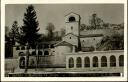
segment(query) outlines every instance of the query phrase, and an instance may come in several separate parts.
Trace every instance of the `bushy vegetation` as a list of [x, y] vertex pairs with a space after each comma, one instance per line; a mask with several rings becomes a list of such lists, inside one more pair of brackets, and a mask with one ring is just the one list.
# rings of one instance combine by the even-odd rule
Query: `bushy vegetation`
[[119, 34], [114, 34], [111, 36], [104, 36], [100, 43], [97, 44], [97, 50], [123, 50], [124, 48], [124, 36]]

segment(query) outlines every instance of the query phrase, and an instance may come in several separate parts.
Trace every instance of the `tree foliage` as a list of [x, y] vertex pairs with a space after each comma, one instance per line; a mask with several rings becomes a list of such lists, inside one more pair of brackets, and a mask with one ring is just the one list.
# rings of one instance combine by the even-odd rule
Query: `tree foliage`
[[24, 16], [23, 23], [24, 23], [21, 29], [21, 34], [22, 32], [21, 36], [21, 40], [22, 44], [28, 43], [30, 45], [35, 45], [37, 43], [40, 36], [40, 34], [38, 34], [39, 28], [38, 29], [39, 24], [37, 20], [36, 12], [33, 5], [29, 5], [27, 9], [26, 7], [26, 13], [25, 11]]
[[92, 13], [92, 17], [91, 15], [89, 22], [91, 26], [92, 29], [98, 29], [102, 28], [103, 20], [97, 16], [98, 15], [94, 13], [93, 15]]
[[88, 27], [84, 24], [81, 24], [80, 27], [80, 31], [82, 31], [88, 28], [85, 27]]
[[63, 28], [61, 28], [61, 37], [65, 35], [66, 34], [66, 30]]
[[18, 28], [19, 30], [18, 22], [16, 21], [14, 21], [11, 29], [9, 31], [9, 27], [7, 26], [5, 26], [5, 51], [6, 49], [5, 54], [5, 58], [12, 57], [13, 57], [13, 45], [15, 45], [15, 42], [18, 40], [19, 36], [19, 32]]
[[48, 32], [47, 40], [50, 41], [54, 40], [54, 35], [53, 31], [55, 30], [55, 27], [53, 23], [48, 23], [47, 27], [46, 28], [46, 29]]
[[5, 26], [5, 41], [9, 42], [8, 41], [10, 40], [9, 33], [9, 27], [7, 26]]
[[16, 21], [14, 21], [11, 29], [9, 33], [9, 37], [12, 43], [12, 45], [15, 45], [15, 42], [19, 40], [19, 35], [20, 37], [19, 33], [19, 29], [18, 22]]
[[124, 36], [119, 34], [114, 34], [110, 36], [106, 36], [104, 37], [103, 38], [101, 42], [97, 44], [97, 50], [123, 50], [124, 48]]

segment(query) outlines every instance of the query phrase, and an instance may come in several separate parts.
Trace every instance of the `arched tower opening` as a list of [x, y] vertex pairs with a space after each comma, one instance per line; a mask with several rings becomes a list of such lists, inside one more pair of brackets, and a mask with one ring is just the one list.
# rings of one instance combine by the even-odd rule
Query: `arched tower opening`
[[71, 16], [70, 18], [69, 16], [69, 22], [73, 22], [76, 21], [75, 17]]

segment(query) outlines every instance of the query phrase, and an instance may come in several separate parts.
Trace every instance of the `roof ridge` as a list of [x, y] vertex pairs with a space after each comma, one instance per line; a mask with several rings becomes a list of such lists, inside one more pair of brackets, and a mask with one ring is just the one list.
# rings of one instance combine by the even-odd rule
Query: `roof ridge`
[[78, 37], [78, 36], [72, 33], [68, 33], [63, 36], [61, 37], [64, 37], [70, 34], [74, 35], [74, 36]]
[[68, 42], [63, 40], [63, 41], [60, 42], [54, 45], [56, 46], [64, 42], [65, 42], [73, 46], [74, 45]]
[[79, 14], [72, 12], [71, 12], [66, 15], [64, 16], [67, 16], [72, 13], [77, 15], [80, 16]]

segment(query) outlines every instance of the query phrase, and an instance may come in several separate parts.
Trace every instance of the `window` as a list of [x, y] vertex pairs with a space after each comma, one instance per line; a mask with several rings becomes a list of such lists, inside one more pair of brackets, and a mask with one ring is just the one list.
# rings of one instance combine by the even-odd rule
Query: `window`
[[119, 66], [124, 66], [124, 57], [125, 56], [121, 55], [119, 57]]
[[73, 27], [71, 25], [71, 30], [73, 30]]
[[44, 44], [44, 48], [49, 48], [49, 45], [48, 44]]
[[25, 50], [25, 47], [23, 46], [22, 45], [21, 50]]
[[51, 43], [50, 48], [54, 48], [54, 44], [52, 44]]
[[20, 51], [19, 56], [21, 56], [25, 55], [22, 51], [21, 53]]
[[19, 68], [20, 66], [20, 68], [24, 68], [25, 66], [25, 57], [21, 57], [20, 60]]
[[80, 57], [79, 56], [76, 60], [76, 67], [80, 68], [81, 66], [82, 68], [82, 62]]
[[115, 67], [116, 65], [116, 57], [112, 55], [111, 57], [110, 55], [110, 67]]
[[84, 62], [84, 67], [90, 67], [90, 61], [89, 57], [85, 57]]
[[30, 46], [27, 46], [27, 49], [30, 49]]
[[71, 40], [71, 37], [70, 38]]
[[32, 55], [36, 55], [36, 52], [34, 51], [33, 50]]
[[37, 47], [34, 45], [33, 44], [32, 49], [35, 49]]
[[17, 45], [16, 50], [20, 50], [19, 45], [18, 47]]
[[102, 56], [101, 59], [101, 67], [107, 67], [107, 60], [106, 56]]
[[34, 59], [31, 59], [30, 61], [30, 65], [31, 67], [35, 66], [35, 62]]
[[75, 21], [75, 17], [71, 16], [69, 19], [69, 22], [74, 22]]
[[38, 45], [38, 49], [42, 49], [42, 45]]
[[93, 57], [93, 67], [98, 67], [98, 57], [94, 56], [96, 57]]
[[74, 66], [74, 62], [73, 58], [70, 58], [69, 61], [69, 68], [73, 68]]
[[49, 53], [50, 52], [46, 51], [44, 53], [45, 56], [49, 55]]
[[38, 55], [42, 55], [42, 51], [38, 51]]

